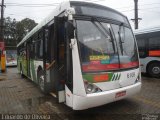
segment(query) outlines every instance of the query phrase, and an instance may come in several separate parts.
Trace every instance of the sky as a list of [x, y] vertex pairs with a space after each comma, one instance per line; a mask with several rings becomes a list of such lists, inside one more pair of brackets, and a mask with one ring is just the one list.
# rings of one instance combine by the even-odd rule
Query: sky
[[[4, 12], [4, 16], [7, 17], [15, 18], [18, 22], [19, 21], [25, 18], [30, 18], [34, 20], [38, 23], [41, 21], [50, 14], [51, 10], [52, 12], [56, 6], [60, 4], [63, 0], [19, 0], [4, 0], [6, 7]], [[139, 27], [140, 29], [154, 27], [160, 26], [160, 0], [138, 0], [138, 6], [139, 18], [141, 18], [143, 19], [139, 21]], [[106, 6], [117, 10], [127, 16], [131, 25], [133, 28], [134, 30], [134, 23], [131, 19], [135, 18], [134, 17], [134, 0], [80, 0], [83, 1], [92, 2]], [[80, 1], [78, 0], [73, 0], [76, 1]]]

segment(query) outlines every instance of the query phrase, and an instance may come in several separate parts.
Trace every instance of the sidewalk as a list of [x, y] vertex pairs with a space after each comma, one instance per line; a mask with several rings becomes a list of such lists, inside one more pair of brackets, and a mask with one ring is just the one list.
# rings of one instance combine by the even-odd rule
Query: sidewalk
[[22, 114], [27, 115], [25, 114], [34, 115], [32, 114], [39, 115], [51, 115], [51, 117], [55, 120], [62, 120], [62, 117], [58, 114], [59, 112], [57, 108], [54, 106], [58, 105], [56, 99], [55, 99], [50, 95], [45, 95], [41, 93], [41, 92], [35, 84], [30, 80], [26, 78], [24, 79], [22, 79], [16, 68], [11, 68], [7, 70], [7, 73], [0, 73], [0, 114]]

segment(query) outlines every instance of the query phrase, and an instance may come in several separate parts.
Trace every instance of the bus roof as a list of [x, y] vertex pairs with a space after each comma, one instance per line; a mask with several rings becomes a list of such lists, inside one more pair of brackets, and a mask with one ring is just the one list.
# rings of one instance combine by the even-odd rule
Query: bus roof
[[83, 2], [79, 1], [72, 1], [66, 0], [68, 1], [63, 2], [54, 9], [48, 17], [47, 17], [35, 27], [22, 39], [17, 46], [17, 47], [21, 45], [23, 43], [35, 33], [39, 30], [44, 26], [50, 22], [54, 19], [54, 16], [56, 16], [63, 12], [65, 10], [69, 8], [71, 8], [69, 7], [76, 4], [77, 5], [85, 5], [89, 6], [88, 5], [92, 6], [101, 7], [112, 11], [124, 17], [126, 17], [126, 16], [119, 12], [111, 8], [101, 5], [88, 2], [84, 2], [83, 0]]
[[160, 26], [156, 27], [152, 27], [143, 29], [134, 30], [134, 34], [137, 35], [147, 33], [155, 32], [160, 31]]

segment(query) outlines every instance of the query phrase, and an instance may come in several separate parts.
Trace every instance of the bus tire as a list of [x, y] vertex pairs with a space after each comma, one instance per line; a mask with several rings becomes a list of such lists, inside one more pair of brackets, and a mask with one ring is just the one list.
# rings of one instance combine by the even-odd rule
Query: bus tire
[[149, 64], [148, 69], [148, 74], [152, 77], [154, 77], [159, 78], [160, 76], [160, 63], [156, 62]]
[[49, 92], [47, 84], [45, 80], [45, 75], [43, 70], [41, 70], [39, 71], [37, 77], [38, 75], [38, 82], [40, 90], [45, 94], [48, 94]]

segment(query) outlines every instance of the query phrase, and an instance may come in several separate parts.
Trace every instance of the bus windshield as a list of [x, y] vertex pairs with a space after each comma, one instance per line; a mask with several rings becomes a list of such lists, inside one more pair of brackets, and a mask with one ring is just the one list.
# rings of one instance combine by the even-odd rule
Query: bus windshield
[[130, 29], [125, 27], [121, 28], [121, 26], [97, 21], [89, 21], [77, 20], [77, 35], [79, 43], [80, 56], [82, 67], [82, 72], [99, 72], [111, 70], [117, 70], [127, 68], [132, 68], [138, 66], [138, 57], [134, 38], [132, 33]]

